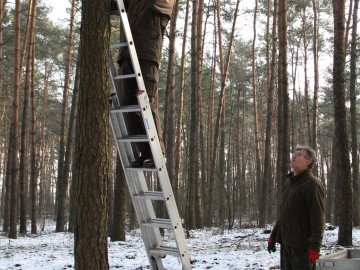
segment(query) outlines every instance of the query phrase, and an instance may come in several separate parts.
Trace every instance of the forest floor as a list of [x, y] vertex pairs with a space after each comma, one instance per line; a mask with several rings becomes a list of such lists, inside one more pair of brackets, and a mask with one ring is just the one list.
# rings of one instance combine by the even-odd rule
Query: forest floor
[[[279, 269], [279, 251], [269, 254], [266, 248], [269, 234], [264, 233], [264, 229], [253, 228], [226, 230], [222, 232], [216, 228], [196, 230], [190, 231], [190, 237], [187, 241], [191, 257], [193, 269], [206, 269], [227, 270], [233, 269], [254, 270]], [[74, 255], [73, 250], [74, 240], [73, 233], [55, 233], [55, 222], [47, 221], [44, 231], [36, 235], [20, 236], [16, 239], [8, 239], [4, 234], [0, 235], [0, 270], [14, 269], [19, 270], [49, 270], [74, 269]], [[149, 269], [148, 261], [139, 230], [135, 230], [127, 233], [125, 242], [108, 242], [108, 248], [110, 269], [117, 269], [136, 270]], [[336, 245], [338, 229], [326, 230], [321, 252], [321, 256], [336, 252], [345, 248]], [[181, 269], [180, 261], [176, 257], [168, 256], [163, 259], [165, 269], [170, 270]], [[360, 228], [353, 228], [353, 243], [354, 247], [360, 248]], [[165, 234], [165, 240], [170, 237]]]

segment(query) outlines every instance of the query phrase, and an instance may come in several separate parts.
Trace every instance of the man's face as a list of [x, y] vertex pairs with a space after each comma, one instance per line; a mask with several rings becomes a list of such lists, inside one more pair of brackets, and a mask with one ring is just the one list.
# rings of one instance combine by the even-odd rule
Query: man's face
[[308, 169], [309, 164], [311, 163], [311, 159], [310, 158], [305, 150], [296, 150], [293, 154], [292, 152], [291, 161], [291, 167], [295, 174], [297, 174], [303, 171]]

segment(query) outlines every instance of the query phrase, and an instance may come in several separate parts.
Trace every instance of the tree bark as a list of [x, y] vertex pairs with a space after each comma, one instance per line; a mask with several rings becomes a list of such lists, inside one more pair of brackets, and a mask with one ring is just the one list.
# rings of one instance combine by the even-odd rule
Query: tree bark
[[[272, 33], [271, 48], [272, 46], [271, 59], [270, 63], [270, 55], [267, 59], [267, 68], [268, 72], [267, 81], [267, 115], [266, 122], [265, 139], [264, 162], [264, 168], [262, 188], [261, 195], [262, 193], [262, 199], [260, 202], [259, 227], [265, 227], [265, 225], [268, 220], [269, 213], [267, 213], [268, 208], [266, 206], [267, 202], [272, 200], [269, 200], [271, 192], [271, 185], [270, 185], [272, 177], [271, 168], [272, 170], [271, 161], [272, 152], [271, 146], [271, 142], [273, 122], [273, 98], [275, 75], [277, 50], [276, 47], [276, 28], [277, 0], [274, 1]], [[267, 30], [267, 51], [270, 51], [270, 41], [269, 30]], [[269, 25], [270, 11], [270, 0], [268, 3], [268, 21], [267, 25]]]
[[353, 22], [352, 31], [351, 51], [350, 68], [350, 110], [351, 132], [351, 143], [352, 169], [353, 175], [352, 179], [353, 191], [353, 226], [360, 226], [360, 214], [359, 197], [360, 193], [359, 186], [359, 168], [358, 147], [357, 143], [358, 139], [357, 128], [357, 111], [356, 107], [357, 93], [356, 89], [357, 69], [357, 36], [358, 4], [359, 0], [354, 0]]
[[3, 27], [4, 9], [4, 0], [0, 0], [0, 97], [3, 101], [4, 94], [3, 91]]
[[107, 187], [109, 180], [109, 164], [108, 149], [109, 131], [108, 70], [109, 41], [110, 37], [109, 2], [98, 0], [82, 0], [82, 24], [80, 46], [80, 77], [79, 100], [79, 146], [78, 173], [76, 197], [77, 206], [76, 210], [75, 243], [74, 251], [75, 255], [75, 269], [99, 270], [109, 269], [107, 243]]
[[197, 106], [199, 106], [196, 94], [197, 92], [197, 87], [198, 75], [197, 68], [198, 64], [197, 37], [198, 9], [199, 7], [198, 0], [193, 0], [192, 26], [191, 47], [191, 88], [190, 127], [188, 168], [187, 209], [186, 221], [186, 225], [187, 229], [191, 229], [195, 228], [196, 208], [195, 202], [196, 188], [196, 180], [198, 172], [198, 147], [197, 143], [199, 135], [198, 130], [198, 123]]
[[111, 234], [111, 241], [125, 241], [126, 224], [127, 196], [127, 187], [126, 180], [122, 165], [120, 159], [119, 155], [117, 155], [116, 162], [116, 172], [114, 188], [114, 196], [113, 219], [113, 224]]
[[33, 46], [35, 31], [36, 9], [36, 0], [30, 1], [32, 6], [29, 9], [29, 15], [30, 19], [29, 22], [30, 26], [28, 27], [29, 31], [29, 43], [27, 53], [27, 59], [25, 81], [24, 91], [23, 106], [22, 118], [21, 127], [21, 138], [20, 157], [19, 174], [20, 196], [20, 233], [25, 234], [27, 231], [27, 206], [29, 178], [29, 165], [29, 124], [30, 102], [30, 97], [31, 77], [33, 72], [32, 68], [33, 56]]
[[[281, 194], [281, 187], [283, 186], [288, 169], [289, 157], [289, 135], [288, 131], [289, 127], [288, 88], [287, 65], [287, 0], [279, 0], [278, 24], [279, 46], [279, 55], [278, 78], [278, 146], [277, 173], [276, 177], [277, 181], [277, 198], [280, 198]], [[278, 199], [277, 208], [279, 212], [279, 201]]]
[[[31, 45], [32, 49], [32, 71], [31, 86], [31, 134], [30, 157], [30, 195], [31, 211], [30, 215], [31, 219], [31, 234], [37, 234], [37, 198], [38, 180], [37, 182], [38, 174], [38, 170], [36, 164], [37, 163], [36, 156], [36, 126], [35, 122], [36, 120], [35, 115], [36, 111], [35, 102], [35, 50], [35, 44]], [[33, 36], [33, 43], [35, 42], [35, 38]], [[36, 5], [36, 0], [35, 1], [34, 5]]]
[[338, 209], [337, 213], [338, 215], [339, 228], [338, 237], [338, 244], [344, 246], [352, 246], [352, 191], [350, 169], [350, 163], [348, 149], [349, 145], [348, 143], [346, 119], [345, 78], [344, 74], [345, 68], [345, 39], [344, 35], [345, 27], [344, 23], [345, 9], [345, 0], [333, 0], [334, 30], [334, 47], [333, 72], [334, 114], [335, 125], [334, 134], [334, 147], [336, 155], [333, 158], [334, 165], [335, 187], [336, 196], [335, 200], [335, 204]]
[[302, 39], [303, 43], [304, 55], [303, 63], [304, 73], [304, 91], [305, 107], [306, 123], [307, 137], [306, 135], [308, 145], [312, 145], [312, 136], [310, 119], [309, 90], [308, 76], [307, 72], [308, 68], [308, 51], [307, 30], [306, 11], [306, 7], [305, 5], [302, 11], [302, 33], [303, 37]]
[[[313, 39], [314, 71], [314, 86], [313, 105], [312, 134], [312, 143], [311, 147], [316, 151], [317, 151], [318, 138], [317, 134], [318, 130], [318, 114], [319, 110], [318, 105], [318, 101], [319, 79], [319, 74], [318, 57], [319, 59], [318, 50], [318, 38], [319, 40], [318, 31], [318, 11], [315, 0], [312, 0], [313, 13], [314, 17], [313, 22], [313, 26], [314, 30], [313, 35]], [[319, 165], [315, 164], [315, 168], [312, 168], [316, 175], [317, 174], [317, 170], [318, 166]]]
[[175, 178], [174, 171], [175, 173], [175, 129], [175, 118], [175, 84], [176, 86], [175, 77], [175, 51], [176, 33], [178, 12], [179, 4], [179, 0], [176, 0], [174, 5], [173, 10], [172, 18], [170, 22], [169, 52], [168, 66], [167, 68], [168, 72], [167, 81], [167, 104], [166, 109], [163, 139], [164, 139], [166, 147], [167, 168], [170, 178], [175, 198], [177, 197], [174, 180]]
[[13, 104], [12, 117], [10, 137], [9, 143], [10, 151], [10, 160], [8, 166], [10, 166], [11, 197], [10, 210], [10, 225], [9, 238], [16, 239], [17, 237], [18, 204], [18, 159], [17, 155], [18, 149], [18, 144], [19, 108], [19, 99], [20, 77], [21, 70], [20, 69], [20, 46], [19, 48], [20, 40], [20, 7], [21, 5], [20, 0], [15, 0], [15, 31], [14, 54], [15, 58], [14, 63], [14, 91]]
[[[259, 191], [261, 190], [261, 170], [262, 170], [260, 154], [260, 127], [258, 111], [257, 87], [256, 84], [257, 84], [256, 77], [257, 79], [256, 62], [256, 39], [257, 35], [256, 26], [258, 7], [258, 1], [256, 0], [255, 3], [253, 23], [253, 30], [252, 53], [252, 86], [253, 108], [254, 130], [254, 136], [255, 142], [254, 140], [255, 152], [255, 168], [256, 172], [255, 177], [256, 177], [255, 181], [259, 187]], [[260, 211], [260, 203], [262, 199], [261, 193], [262, 192], [258, 192], [257, 205], [259, 213]]]
[[174, 151], [175, 155], [174, 181], [173, 182], [174, 195], [177, 201], [179, 197], [180, 181], [180, 164], [181, 156], [182, 132], [182, 122], [184, 106], [184, 73], [186, 54], [186, 45], [188, 26], [189, 11], [190, 1], [186, 1], [186, 7], [184, 25], [184, 30], [183, 37], [181, 58], [180, 65], [180, 73], [179, 90], [178, 111], [176, 129], [177, 132], [176, 137], [176, 143]]

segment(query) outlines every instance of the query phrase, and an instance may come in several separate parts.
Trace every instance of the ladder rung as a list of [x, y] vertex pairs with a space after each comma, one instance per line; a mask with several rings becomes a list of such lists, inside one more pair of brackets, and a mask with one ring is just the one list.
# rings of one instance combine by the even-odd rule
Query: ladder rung
[[125, 79], [132, 78], [136, 77], [136, 74], [129, 74], [125, 75], [119, 75], [114, 77], [113, 79], [116, 80], [120, 80]]
[[166, 255], [179, 256], [179, 250], [175, 247], [164, 246], [160, 246], [153, 249], [149, 249], [149, 252], [152, 254]]
[[118, 139], [118, 142], [148, 142], [149, 140], [147, 136], [148, 135], [133, 135], [129, 136]]
[[110, 45], [110, 49], [115, 49], [124, 47], [128, 46], [128, 43], [126, 42], [121, 42], [123, 43], [119, 43]]
[[168, 219], [154, 218], [156, 219], [151, 219], [141, 224], [144, 226], [153, 227], [155, 227], [167, 229], [171, 229], [172, 227], [171, 221]]
[[110, 112], [111, 113], [113, 114], [121, 112], [123, 113], [126, 112], [141, 112], [141, 107], [138, 105], [126, 105], [128, 106], [123, 106], [119, 108], [111, 109]]
[[127, 166], [126, 169], [126, 171], [136, 171], [141, 172], [139, 171], [143, 172], [147, 171], [149, 172], [153, 172], [157, 171], [157, 168], [153, 167], [135, 167]]
[[134, 198], [141, 199], [159, 200], [164, 200], [164, 196], [163, 192], [155, 191], [146, 191], [148, 192], [144, 192], [137, 195], [134, 195]]

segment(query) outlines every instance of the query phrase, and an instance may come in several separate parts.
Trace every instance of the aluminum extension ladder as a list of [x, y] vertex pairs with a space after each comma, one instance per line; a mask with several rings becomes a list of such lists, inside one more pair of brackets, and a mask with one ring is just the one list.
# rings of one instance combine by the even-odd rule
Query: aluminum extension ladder
[[[179, 215], [163, 155], [161, 149], [156, 130], [138, 59], [130, 27], [123, 0], [116, 0], [120, 14], [122, 26], [126, 38], [126, 42], [111, 45], [110, 50], [110, 74], [115, 92], [111, 96], [110, 121], [118, 152], [121, 160], [127, 183], [141, 231], [142, 236], [150, 264], [151, 269], [156, 270], [160, 270], [164, 269], [163, 261], [166, 255], [178, 256], [183, 270], [188, 270], [192, 268], [190, 262], [190, 257], [181, 220]], [[134, 159], [134, 152], [131, 144], [138, 142], [149, 142], [155, 165], [154, 168], [136, 168], [130, 167], [130, 161]], [[126, 45], [128, 48], [135, 74], [122, 76], [117, 74], [113, 59], [112, 52], [117, 51]], [[138, 89], [143, 91], [138, 91], [138, 105], [125, 106], [121, 106], [121, 90], [120, 81], [126, 79], [136, 77]], [[134, 136], [128, 135], [126, 123], [126, 115], [132, 113], [141, 113], [147, 134]], [[152, 172], [157, 175], [162, 190], [158, 191], [149, 190], [145, 177], [145, 172]], [[163, 201], [167, 210], [167, 218], [157, 218], [154, 209], [154, 201]], [[171, 230], [171, 242], [164, 244], [161, 234], [160, 229], [166, 229]]]

